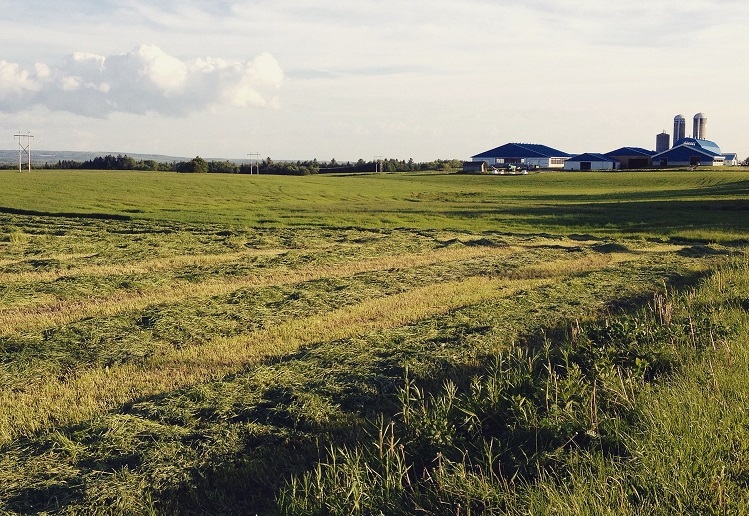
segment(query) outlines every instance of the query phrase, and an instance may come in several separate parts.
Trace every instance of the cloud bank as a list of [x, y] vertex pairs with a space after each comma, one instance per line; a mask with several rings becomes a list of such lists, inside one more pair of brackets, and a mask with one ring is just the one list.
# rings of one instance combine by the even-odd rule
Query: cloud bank
[[66, 111], [90, 117], [102, 118], [113, 112], [141, 114], [156, 113], [171, 116], [181, 116], [206, 109], [225, 107], [267, 107], [277, 103], [276, 92], [284, 80], [283, 70], [272, 55], [264, 53], [245, 63], [229, 62], [219, 58], [206, 57], [185, 61], [169, 55], [155, 45], [141, 45], [127, 53], [107, 57], [88, 53], [78, 52], [65, 58], [60, 65], [54, 67], [38, 62], [32, 71], [16, 63], [0, 60], [0, 111], [17, 112], [36, 106], [43, 106], [53, 111]]

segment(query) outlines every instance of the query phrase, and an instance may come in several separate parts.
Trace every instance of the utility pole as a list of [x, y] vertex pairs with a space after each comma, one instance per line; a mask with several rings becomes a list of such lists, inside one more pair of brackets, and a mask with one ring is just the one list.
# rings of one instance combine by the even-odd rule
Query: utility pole
[[19, 130], [19, 134], [14, 135], [14, 138], [18, 139], [19, 147], [19, 174], [22, 170], [22, 157], [25, 153], [28, 157], [28, 171], [31, 172], [31, 143], [34, 137], [29, 131], [27, 134], [21, 134]]
[[250, 158], [250, 174], [254, 173], [252, 172], [254, 167], [256, 171], [259, 176], [259, 164], [260, 154], [258, 153], [249, 153], [248, 155]]

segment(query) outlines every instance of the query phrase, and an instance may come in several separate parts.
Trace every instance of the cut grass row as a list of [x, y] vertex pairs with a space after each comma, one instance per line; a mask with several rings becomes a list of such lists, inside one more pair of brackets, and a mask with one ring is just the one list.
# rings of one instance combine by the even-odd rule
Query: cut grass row
[[502, 288], [503, 294], [510, 295], [520, 289], [534, 287], [534, 281], [511, 282], [478, 278], [454, 284], [441, 284], [413, 290], [408, 293], [363, 303], [321, 316], [291, 321], [276, 328], [237, 337], [216, 339], [207, 344], [175, 350], [152, 359], [143, 366], [123, 365], [82, 372], [67, 381], [44, 381], [19, 392], [5, 392], [0, 395], [0, 443], [56, 425], [70, 425], [90, 418], [103, 411], [114, 409], [132, 399], [145, 397], [215, 379], [242, 370], [268, 358], [282, 356], [314, 342], [342, 339], [384, 328], [400, 326], [468, 304], [476, 303], [498, 295], [498, 289]]
[[[166, 348], [140, 365], [125, 364], [75, 373], [65, 380], [50, 380], [31, 383], [0, 395], [0, 439], [8, 440], [47, 427], [52, 423], [70, 424], [91, 417], [98, 411], [111, 409], [134, 397], [146, 396], [230, 374], [268, 357], [282, 355], [316, 340], [334, 340], [380, 328], [398, 326], [466, 305], [475, 304], [497, 296], [511, 295], [520, 289], [531, 288], [551, 279], [596, 270], [611, 263], [611, 256], [593, 255], [574, 260], [555, 261], [513, 270], [511, 280], [501, 277], [470, 277], [458, 282], [440, 283], [412, 289], [402, 294], [366, 300], [360, 303], [317, 316], [290, 320], [272, 328], [228, 338], [216, 338], [202, 345], [188, 346], [170, 350]], [[32, 317], [24, 320], [25, 328], [34, 327], [38, 321]], [[124, 310], [131, 307], [118, 301], [117, 310]], [[460, 252], [466, 258], [472, 254]], [[60, 325], [70, 321], [55, 321]], [[349, 274], [358, 267], [347, 269]], [[107, 317], [114, 314], [96, 314]]]
[[[83, 265], [73, 268], [0, 273], [0, 283], [6, 284], [13, 283], [28, 283], [51, 282], [65, 278], [88, 277], [99, 277], [133, 275], [138, 275], [177, 270], [189, 267], [205, 267], [220, 264], [237, 262], [247, 258], [260, 257], [272, 257], [280, 255], [289, 251], [288, 249], [254, 249], [241, 252], [233, 253], [170, 256], [156, 259], [148, 259], [133, 263]], [[51, 262], [70, 261], [87, 258], [92, 255], [53, 255], [45, 259]], [[12, 262], [8, 261], [0, 266], [5, 266], [19, 261]]]
[[[135, 312], [154, 304], [172, 303], [185, 298], [204, 298], [230, 294], [239, 290], [300, 283], [327, 278], [341, 278], [363, 273], [406, 267], [415, 267], [437, 263], [464, 260], [472, 258], [507, 255], [518, 252], [519, 248], [472, 247], [468, 248], [445, 248], [426, 254], [406, 254], [402, 256], [371, 259], [335, 265], [325, 265], [317, 264], [297, 269], [277, 268], [243, 277], [208, 279], [199, 283], [180, 281], [167, 286], [159, 285], [152, 291], [118, 291], [105, 298], [90, 298], [83, 300], [60, 300], [50, 304], [44, 301], [38, 304], [25, 303], [23, 307], [0, 310], [0, 335], [5, 335], [23, 329], [34, 329], [65, 324], [83, 318], [113, 316], [122, 312]], [[145, 264], [129, 267], [138, 270], [149, 265]]]

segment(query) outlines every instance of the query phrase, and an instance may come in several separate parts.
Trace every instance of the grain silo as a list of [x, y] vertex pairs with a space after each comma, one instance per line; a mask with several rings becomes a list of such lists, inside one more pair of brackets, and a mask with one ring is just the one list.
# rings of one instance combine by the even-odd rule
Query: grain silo
[[656, 154], [667, 150], [670, 148], [670, 136], [665, 130], [661, 134], [656, 135]]
[[685, 138], [686, 136], [686, 119], [681, 115], [677, 115], [674, 119], [674, 124], [673, 145], [676, 146], [677, 142]]
[[703, 113], [698, 113], [694, 116], [693, 125], [693, 138], [703, 140], [707, 138], [706, 132], [707, 118]]

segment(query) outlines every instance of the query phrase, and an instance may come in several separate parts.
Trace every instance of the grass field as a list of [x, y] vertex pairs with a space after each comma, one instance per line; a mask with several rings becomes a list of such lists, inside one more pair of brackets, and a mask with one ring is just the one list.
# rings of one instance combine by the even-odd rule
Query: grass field
[[565, 234], [587, 232], [610, 236], [651, 235], [730, 240], [745, 238], [742, 220], [749, 191], [749, 175], [745, 172], [651, 172], [608, 174], [540, 174], [525, 176], [470, 176], [431, 174], [284, 177], [276, 176], [165, 174], [122, 172], [64, 172], [65, 182], [59, 182], [60, 171], [41, 171], [28, 174], [0, 170], [3, 189], [0, 193], [0, 210], [19, 209], [38, 213], [103, 215], [193, 223], [254, 227], [292, 227], [305, 226], [436, 229]]
[[133, 514], [731, 514], [749, 512], [749, 227], [749, 174], [732, 171], [594, 174], [555, 173], [508, 177], [433, 174], [289, 177], [57, 171], [24, 173], [1, 171], [0, 202], [0, 513]]

